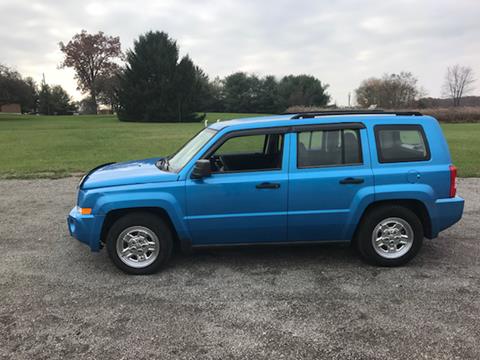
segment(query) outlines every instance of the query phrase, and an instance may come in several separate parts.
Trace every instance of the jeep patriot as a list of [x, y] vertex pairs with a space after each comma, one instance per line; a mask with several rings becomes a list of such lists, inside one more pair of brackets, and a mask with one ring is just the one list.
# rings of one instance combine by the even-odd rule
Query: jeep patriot
[[112, 261], [120, 269], [131, 274], [151, 274], [167, 263], [174, 249], [185, 250], [215, 246], [302, 244], [333, 242], [352, 243], [366, 262], [381, 266], [398, 266], [406, 263], [418, 253], [424, 238], [436, 238], [440, 232], [456, 223], [462, 216], [464, 200], [456, 195], [456, 168], [452, 163], [447, 143], [436, 119], [414, 112], [386, 112], [376, 110], [288, 114], [218, 122], [203, 129], [175, 153], [165, 157], [101, 165], [87, 173], [79, 183], [77, 203], [68, 216], [68, 227], [71, 235], [97, 252], [105, 246]]

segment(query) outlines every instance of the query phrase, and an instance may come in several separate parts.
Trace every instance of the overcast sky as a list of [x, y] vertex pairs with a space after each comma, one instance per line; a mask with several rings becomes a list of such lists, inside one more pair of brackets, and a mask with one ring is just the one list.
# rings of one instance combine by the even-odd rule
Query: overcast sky
[[[63, 85], [77, 100], [82, 96], [77, 92], [72, 70], [58, 69], [62, 56], [58, 48], [58, 41], [66, 42], [82, 29], [92, 32], [102, 31], [110, 35], [120, 36], [123, 50], [130, 48], [139, 34], [149, 30], [162, 30], [178, 41], [181, 53], [190, 55], [196, 64], [203, 68], [211, 77], [228, 75], [236, 71], [246, 71], [260, 75], [311, 74], [330, 85], [329, 92], [338, 104], [346, 104], [348, 93], [353, 91], [363, 79], [389, 72], [410, 71], [415, 74], [430, 96], [440, 96], [446, 67], [457, 63], [471, 66], [480, 79], [480, 1], [476, 0], [361, 0], [310, 1], [262, 0], [188, 0], [62, 1], [0, 0], [0, 62], [14, 67], [25, 76], [31, 76], [40, 81], [43, 72], [48, 83]], [[480, 80], [476, 84], [475, 94], [480, 94]]]

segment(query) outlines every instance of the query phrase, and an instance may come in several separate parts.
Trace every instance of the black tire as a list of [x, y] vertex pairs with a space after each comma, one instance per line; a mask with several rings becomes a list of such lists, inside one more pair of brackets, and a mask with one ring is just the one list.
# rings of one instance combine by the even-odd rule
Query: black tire
[[[357, 249], [364, 260], [373, 265], [392, 267], [404, 265], [413, 258], [419, 251], [422, 245], [424, 236], [422, 224], [417, 215], [409, 209], [405, 207], [397, 205], [384, 205], [375, 208], [369, 211], [364, 216], [357, 232], [355, 241]], [[403, 220], [410, 226], [413, 233], [413, 242], [407, 252], [396, 258], [386, 258], [378, 253], [373, 244], [372, 237], [376, 226], [388, 218], [398, 218]]]
[[[126, 273], [136, 275], [145, 275], [154, 273], [167, 264], [172, 254], [173, 242], [173, 238], [171, 230], [168, 224], [160, 217], [147, 212], [134, 212], [125, 215], [115, 221], [108, 231], [106, 242], [107, 251], [112, 261], [118, 268]], [[149, 229], [157, 236], [159, 245], [159, 250], [158, 254], [153, 262], [144, 267], [134, 267], [130, 266], [123, 261], [117, 252], [117, 242], [121, 241], [120, 236], [127, 228], [138, 226]]]

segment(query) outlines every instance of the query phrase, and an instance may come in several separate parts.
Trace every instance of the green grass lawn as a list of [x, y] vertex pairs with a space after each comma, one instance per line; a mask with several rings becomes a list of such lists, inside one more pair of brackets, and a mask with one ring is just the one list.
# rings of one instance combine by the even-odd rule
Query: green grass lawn
[[[127, 123], [118, 121], [116, 116], [36, 116], [0, 114], [0, 178], [60, 177], [73, 173], [84, 172], [101, 163], [153, 157], [172, 153], [193, 135], [203, 128], [203, 123]], [[251, 116], [256, 114], [208, 113], [207, 118], [210, 123], [220, 120]]]
[[[204, 126], [199, 123], [180, 124], [176, 123], [128, 123], [120, 122], [113, 116], [32, 116], [0, 114], [0, 178], [58, 177], [74, 173], [84, 172], [101, 163], [151, 157], [172, 153], [188, 139]], [[480, 124], [444, 124], [443, 128], [450, 146], [454, 162], [459, 169], [459, 175], [465, 177], [480, 177]], [[207, 117], [209, 122], [253, 115], [243, 114], [208, 113]]]
[[466, 123], [462, 124], [442, 124], [443, 130], [448, 142], [453, 162], [458, 167], [458, 173], [460, 177], [480, 177], [480, 123]]

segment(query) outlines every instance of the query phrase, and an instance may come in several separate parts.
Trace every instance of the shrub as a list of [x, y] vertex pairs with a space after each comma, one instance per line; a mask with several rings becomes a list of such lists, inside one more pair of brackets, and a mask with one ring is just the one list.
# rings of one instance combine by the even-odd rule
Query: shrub
[[471, 123], [480, 122], [480, 107], [454, 107], [450, 108], [432, 108], [419, 110], [426, 115], [430, 115], [434, 117], [438, 120], [442, 122], [451, 123]]

